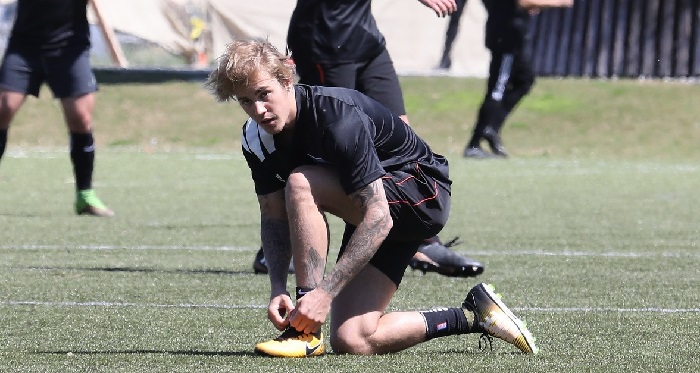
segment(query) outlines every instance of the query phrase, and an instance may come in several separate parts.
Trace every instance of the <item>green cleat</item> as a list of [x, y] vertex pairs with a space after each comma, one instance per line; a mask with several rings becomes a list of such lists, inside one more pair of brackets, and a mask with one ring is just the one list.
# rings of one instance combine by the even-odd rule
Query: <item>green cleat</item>
[[92, 189], [79, 190], [76, 195], [75, 212], [79, 215], [88, 215], [100, 217], [114, 217], [114, 212], [105, 206]]

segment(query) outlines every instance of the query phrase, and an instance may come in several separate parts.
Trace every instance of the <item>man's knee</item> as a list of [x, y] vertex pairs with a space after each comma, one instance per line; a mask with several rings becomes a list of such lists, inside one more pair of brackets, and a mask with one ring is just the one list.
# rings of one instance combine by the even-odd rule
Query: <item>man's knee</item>
[[285, 189], [286, 198], [288, 202], [300, 201], [298, 199], [304, 199], [311, 196], [311, 182], [308, 173], [312, 171], [307, 167], [303, 166], [294, 170], [288, 177]]
[[81, 133], [86, 133], [92, 131], [92, 117], [94, 106], [94, 95], [90, 93], [77, 97], [65, 98], [61, 99], [66, 123], [71, 131]]
[[2, 91], [0, 94], [0, 129], [7, 129], [10, 123], [19, 109], [22, 105], [25, 99], [24, 95], [19, 93], [6, 91]]
[[346, 195], [340, 184], [337, 174], [332, 170], [324, 166], [312, 165], [304, 165], [294, 169], [288, 177], [285, 189], [285, 194], [287, 199], [287, 203], [302, 202], [311, 202], [319, 206], [337, 206], [345, 201], [342, 200]]
[[341, 354], [364, 355], [369, 355], [374, 353], [368, 340], [358, 336], [351, 336], [341, 332], [332, 333], [329, 340], [332, 348], [335, 353]]

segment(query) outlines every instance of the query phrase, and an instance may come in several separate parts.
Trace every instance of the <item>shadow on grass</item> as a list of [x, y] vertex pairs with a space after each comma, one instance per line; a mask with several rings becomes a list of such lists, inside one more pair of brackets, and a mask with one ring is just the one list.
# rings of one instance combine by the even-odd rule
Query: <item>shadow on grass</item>
[[[31, 351], [35, 354], [58, 355], [122, 355], [157, 354], [170, 355], [193, 356], [231, 356], [269, 358], [274, 359], [275, 357], [266, 356], [249, 351], [207, 351], [185, 350], [166, 350], [144, 349], [133, 349], [131, 350], [115, 350], [93, 351], [70, 351], [66, 350], [46, 351]], [[459, 355], [463, 356], [466, 354], [477, 356], [483, 354], [501, 356], [522, 356], [522, 352], [512, 351], [498, 351], [478, 350], [474, 351], [468, 350], [448, 349], [440, 352], [431, 351], [429, 355], [433, 356], [440, 355], [444, 356], [453, 355]], [[351, 357], [355, 357], [356, 355], [337, 353], [328, 350], [324, 355], [325, 357], [334, 356], [340, 358]]]
[[127, 267], [54, 267], [33, 266], [24, 268], [32, 270], [55, 271], [76, 271], [99, 272], [115, 272], [138, 273], [159, 273], [182, 274], [195, 274], [218, 275], [250, 275], [253, 271], [236, 271], [216, 269], [173, 269], [151, 268]]
[[158, 354], [171, 355], [194, 356], [260, 356], [253, 352], [245, 351], [207, 351], [185, 350], [173, 350], [175, 351], [165, 350], [139, 349], [134, 349], [132, 350], [116, 350], [94, 351], [33, 351], [34, 354], [59, 355], [66, 355], [70, 354], [77, 355], [128, 355], [132, 354], [136, 355], [145, 354]]

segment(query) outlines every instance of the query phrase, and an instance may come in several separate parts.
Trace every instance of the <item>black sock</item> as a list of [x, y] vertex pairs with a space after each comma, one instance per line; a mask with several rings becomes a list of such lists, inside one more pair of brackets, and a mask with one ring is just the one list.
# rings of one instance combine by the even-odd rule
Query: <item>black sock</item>
[[73, 166], [77, 190], [84, 190], [92, 188], [92, 177], [94, 166], [95, 151], [93, 133], [78, 133], [70, 132], [70, 155]]
[[7, 141], [8, 129], [0, 129], [0, 159], [1, 159], [4, 153], [6, 146]]
[[471, 329], [464, 309], [460, 308], [442, 308], [425, 311], [420, 311], [426, 322], [426, 341], [435, 338], [452, 335], [469, 333]]

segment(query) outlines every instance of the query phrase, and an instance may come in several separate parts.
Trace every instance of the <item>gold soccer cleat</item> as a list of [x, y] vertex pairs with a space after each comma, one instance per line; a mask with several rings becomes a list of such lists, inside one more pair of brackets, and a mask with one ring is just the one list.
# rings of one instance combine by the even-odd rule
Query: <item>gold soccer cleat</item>
[[257, 354], [275, 357], [286, 357], [293, 358], [319, 356], [325, 354], [325, 346], [322, 333], [310, 334], [302, 333], [289, 326], [278, 338], [264, 342], [259, 343], [254, 347]]
[[535, 345], [535, 339], [521, 320], [514, 315], [500, 299], [500, 296], [495, 293], [493, 286], [481, 283], [470, 290], [462, 305], [462, 307], [475, 313], [475, 324], [472, 330], [475, 332], [482, 332], [487, 335], [499, 338], [518, 347], [522, 352], [536, 354], [539, 350]]

